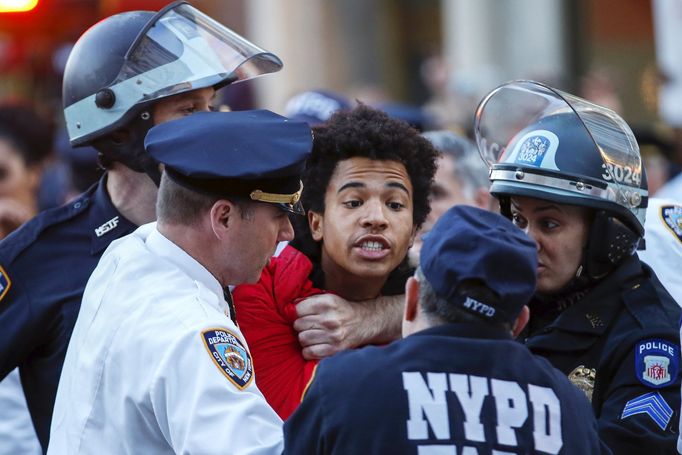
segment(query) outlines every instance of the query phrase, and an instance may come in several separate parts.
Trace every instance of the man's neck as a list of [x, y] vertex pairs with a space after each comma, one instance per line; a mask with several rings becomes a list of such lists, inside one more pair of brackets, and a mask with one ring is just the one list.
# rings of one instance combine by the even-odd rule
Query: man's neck
[[137, 225], [144, 224], [155, 220], [155, 206], [158, 189], [151, 179], [145, 174], [133, 171], [119, 163], [115, 163], [113, 167], [108, 170], [107, 183], [107, 191], [114, 206], [125, 218]]
[[350, 275], [347, 271], [342, 269], [323, 254], [322, 257], [321, 266], [324, 273], [324, 281], [325, 289], [334, 293], [349, 301], [359, 301], [377, 298], [381, 293], [381, 291], [388, 277], [380, 278]]

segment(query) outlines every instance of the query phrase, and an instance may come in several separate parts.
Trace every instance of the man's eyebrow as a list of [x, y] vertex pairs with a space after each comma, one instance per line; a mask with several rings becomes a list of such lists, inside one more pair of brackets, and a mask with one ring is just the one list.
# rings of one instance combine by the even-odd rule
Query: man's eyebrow
[[348, 188], [356, 188], [365, 187], [365, 183], [352, 181], [347, 183], [346, 183], [339, 188], [337, 192], [337, 194]]
[[409, 195], [410, 194], [409, 191], [406, 186], [401, 183], [397, 182], [389, 182], [385, 185], [392, 188], [396, 188], [400, 189], [404, 191]]

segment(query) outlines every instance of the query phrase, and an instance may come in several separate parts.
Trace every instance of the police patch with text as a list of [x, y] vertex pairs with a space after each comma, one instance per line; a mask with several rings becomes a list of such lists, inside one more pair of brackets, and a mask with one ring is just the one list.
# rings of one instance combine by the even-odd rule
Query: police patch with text
[[678, 345], [663, 339], [649, 339], [638, 342], [635, 346], [635, 374], [638, 380], [647, 387], [654, 388], [662, 388], [674, 382], [678, 374], [680, 353]]
[[666, 206], [661, 206], [661, 211], [660, 215], [665, 224], [670, 232], [676, 236], [678, 241], [682, 242], [682, 206], [674, 205], [668, 205]]
[[250, 383], [253, 378], [253, 366], [250, 354], [238, 337], [227, 329], [210, 329], [202, 332], [202, 339], [206, 347], [214, 362], [225, 376], [240, 390], [246, 388]]
[[8, 275], [4, 269], [0, 265], [0, 300], [2, 300], [5, 296], [9, 290], [11, 286], [11, 281]]

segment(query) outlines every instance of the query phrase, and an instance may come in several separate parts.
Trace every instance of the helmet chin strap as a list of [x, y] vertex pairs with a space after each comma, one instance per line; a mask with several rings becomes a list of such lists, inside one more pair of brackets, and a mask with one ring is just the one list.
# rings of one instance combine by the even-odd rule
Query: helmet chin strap
[[144, 148], [144, 138], [153, 125], [152, 117], [148, 111], [142, 111], [127, 126], [93, 142], [93, 146], [100, 151], [100, 160], [106, 168], [109, 163], [120, 162], [134, 171], [147, 174], [158, 188], [160, 184], [161, 174], [158, 163], [149, 156]]

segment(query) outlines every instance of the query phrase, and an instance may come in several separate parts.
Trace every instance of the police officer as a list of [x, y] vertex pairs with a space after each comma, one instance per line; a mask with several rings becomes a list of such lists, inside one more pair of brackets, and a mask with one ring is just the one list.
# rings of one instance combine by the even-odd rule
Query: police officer
[[200, 113], [153, 127], [144, 142], [151, 157], [165, 165], [157, 203], [158, 222], [145, 225], [108, 247], [89, 280], [65, 359], [56, 399], [48, 453], [195, 453], [202, 454], [221, 453], [258, 454], [282, 452], [281, 422], [255, 385], [252, 357], [238, 327], [225, 313], [232, 317], [223, 290], [230, 284], [256, 282], [279, 241], [290, 241], [294, 233], [287, 213], [303, 213], [299, 200], [302, 188], [300, 174], [312, 146], [312, 134], [306, 123], [291, 121], [268, 111]]
[[0, 378], [20, 366], [24, 391], [41, 444], [46, 448], [55, 394], [63, 360], [87, 279], [110, 242], [134, 230], [137, 225], [153, 220], [157, 181], [160, 175], [157, 166], [144, 151], [143, 138], [151, 125], [198, 111], [208, 110], [216, 89], [235, 81], [278, 70], [282, 66], [280, 61], [184, 2], [176, 2], [156, 13], [144, 11], [128, 12], [112, 16], [91, 27], [76, 43], [66, 64], [63, 89], [66, 124], [72, 146], [91, 145], [98, 150], [101, 162], [108, 171], [98, 184], [68, 205], [41, 214], [0, 244]]
[[527, 303], [535, 289], [537, 259], [534, 242], [502, 216], [478, 208], [463, 205], [450, 208], [437, 222], [424, 242], [417, 273], [407, 281], [402, 340], [385, 347], [371, 347], [341, 353], [320, 362], [302, 404], [285, 424], [285, 454], [317, 454], [540, 453], [592, 454], [601, 452], [596, 422], [583, 394], [545, 360], [530, 353], [527, 348], [513, 339], [512, 334], [521, 330], [528, 319]]
[[522, 337], [532, 352], [544, 356], [587, 394], [599, 423], [600, 436], [615, 453], [672, 453], [675, 449], [680, 406], [679, 375], [680, 344], [677, 324], [680, 319], [680, 309], [648, 266], [640, 261], [635, 252], [642, 238], [647, 202], [647, 185], [637, 144], [628, 125], [614, 112], [573, 96], [531, 81], [516, 81], [497, 87], [480, 103], [476, 115], [476, 133], [479, 149], [490, 168], [491, 193], [499, 198], [501, 211], [535, 240], [538, 246], [537, 292], [530, 304], [531, 316], [527, 331]]

